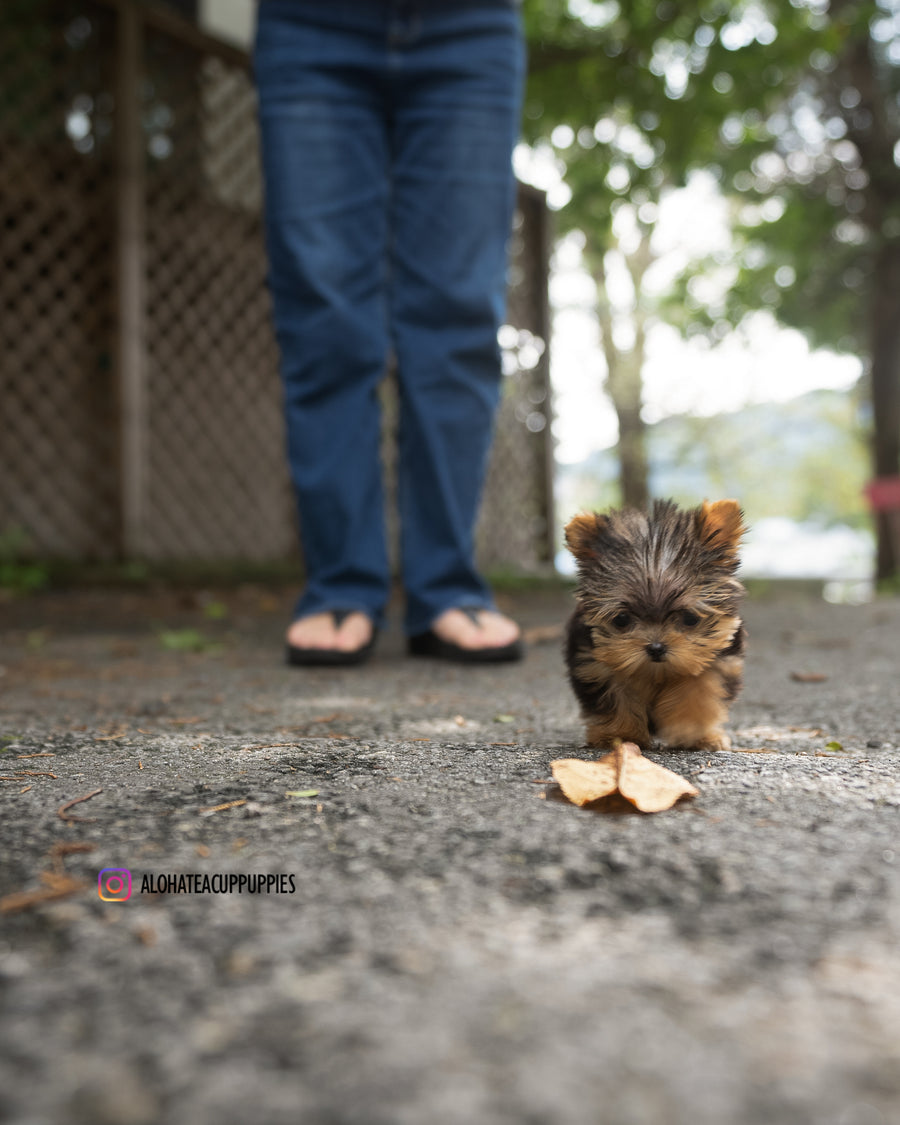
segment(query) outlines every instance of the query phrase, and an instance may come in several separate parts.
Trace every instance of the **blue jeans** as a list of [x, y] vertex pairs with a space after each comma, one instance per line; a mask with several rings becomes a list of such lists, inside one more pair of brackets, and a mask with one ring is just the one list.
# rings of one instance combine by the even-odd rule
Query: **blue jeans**
[[518, 134], [525, 53], [516, 8], [503, 0], [260, 0], [254, 60], [260, 109], [269, 281], [280, 353], [290, 470], [298, 504], [307, 581], [296, 616], [332, 609], [359, 609], [380, 621], [390, 590], [382, 487], [377, 389], [392, 353], [396, 360], [400, 394], [398, 490], [407, 633], [422, 632], [445, 608], [492, 605], [490, 593], [474, 565], [474, 532], [501, 382], [497, 331], [504, 313], [506, 249], [515, 195], [510, 155]]

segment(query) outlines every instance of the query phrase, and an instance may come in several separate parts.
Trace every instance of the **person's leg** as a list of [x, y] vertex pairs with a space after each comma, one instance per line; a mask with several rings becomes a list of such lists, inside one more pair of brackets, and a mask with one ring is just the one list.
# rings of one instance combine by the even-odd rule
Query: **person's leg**
[[500, 389], [501, 371], [497, 332], [504, 313], [507, 249], [514, 199], [511, 153], [518, 134], [524, 54], [518, 18], [511, 5], [462, 3], [413, 5], [406, 36], [398, 35], [391, 74], [394, 174], [391, 207], [391, 321], [401, 393], [399, 480], [403, 574], [407, 597], [406, 628], [411, 635], [449, 622], [453, 641], [468, 647], [505, 643], [518, 633], [514, 625], [490, 611], [473, 622], [458, 607], [492, 608], [492, 596], [474, 564], [474, 532]]
[[[387, 352], [386, 285], [389, 148], [383, 86], [378, 73], [384, 57], [385, 15], [380, 5], [306, 0], [265, 0], [260, 4], [254, 65], [259, 96], [269, 280], [280, 352], [289, 463], [299, 511], [306, 580], [289, 641], [311, 647], [358, 648], [382, 613], [389, 591], [380, 459], [380, 423], [376, 389], [384, 371]], [[326, 610], [357, 610], [338, 626]]]

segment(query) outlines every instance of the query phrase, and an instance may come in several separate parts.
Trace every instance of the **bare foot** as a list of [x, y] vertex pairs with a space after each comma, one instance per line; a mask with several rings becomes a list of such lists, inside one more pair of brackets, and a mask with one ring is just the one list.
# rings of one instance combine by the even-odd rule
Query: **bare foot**
[[467, 650], [473, 650], [504, 647], [511, 644], [520, 638], [521, 632], [517, 624], [506, 616], [491, 610], [476, 610], [477, 621], [473, 621], [463, 610], [453, 608], [446, 611], [433, 622], [430, 630], [442, 640]]
[[346, 652], [355, 651], [367, 645], [373, 634], [373, 622], [363, 612], [354, 612], [347, 615], [338, 629], [335, 623], [334, 615], [328, 611], [299, 619], [291, 624], [287, 634], [287, 643], [298, 648], [328, 650]]

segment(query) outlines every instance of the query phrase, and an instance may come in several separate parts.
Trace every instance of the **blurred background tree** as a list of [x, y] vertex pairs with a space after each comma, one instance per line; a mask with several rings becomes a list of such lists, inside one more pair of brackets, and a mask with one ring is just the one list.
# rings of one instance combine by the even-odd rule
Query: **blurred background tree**
[[[599, 318], [609, 373], [607, 386], [621, 424], [621, 481], [627, 497], [640, 495], [641, 425], [630, 423], [641, 400], [640, 317], [663, 318], [687, 335], [705, 333], [715, 340], [756, 310], [769, 309], [784, 324], [799, 328], [811, 341], [864, 359], [870, 422], [871, 470], [876, 477], [895, 476], [900, 470], [900, 8], [899, 0], [661, 0], [620, 4], [614, 0], [524, 0], [531, 67], [525, 118], [526, 139], [535, 146], [550, 145], [563, 165], [572, 199], [559, 213], [560, 228], [583, 231], [586, 261], [597, 284]], [[652, 251], [652, 211], [666, 189], [683, 185], [695, 168], [709, 169], [734, 205], [733, 256], [692, 263], [671, 285], [666, 299], [648, 300], [635, 289], [638, 314], [624, 358], [606, 341], [610, 331], [604, 266], [616, 246], [616, 217], [626, 205], [636, 211], [646, 258]], [[877, 518], [877, 578], [897, 577], [900, 563], [885, 517]], [[721, 301], [697, 281], [704, 276], [727, 280]]]

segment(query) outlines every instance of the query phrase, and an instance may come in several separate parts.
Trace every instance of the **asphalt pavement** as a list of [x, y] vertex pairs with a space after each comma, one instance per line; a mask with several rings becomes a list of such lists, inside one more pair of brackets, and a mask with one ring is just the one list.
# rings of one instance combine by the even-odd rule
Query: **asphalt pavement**
[[731, 753], [655, 752], [651, 757], [693, 781], [700, 794], [661, 814], [591, 811], [569, 805], [549, 780], [552, 758], [590, 756], [562, 664], [559, 635], [571, 594], [556, 590], [507, 595], [503, 606], [520, 617], [533, 640], [523, 664], [473, 669], [406, 657], [396, 625], [383, 634], [373, 662], [357, 669], [290, 669], [281, 664], [281, 636], [290, 596], [250, 586], [230, 591], [50, 592], [0, 603], [0, 1120], [23, 1125], [519, 1125], [897, 1125], [900, 1112], [900, 599], [843, 607], [800, 596], [751, 600], [746, 686], [731, 715]]

